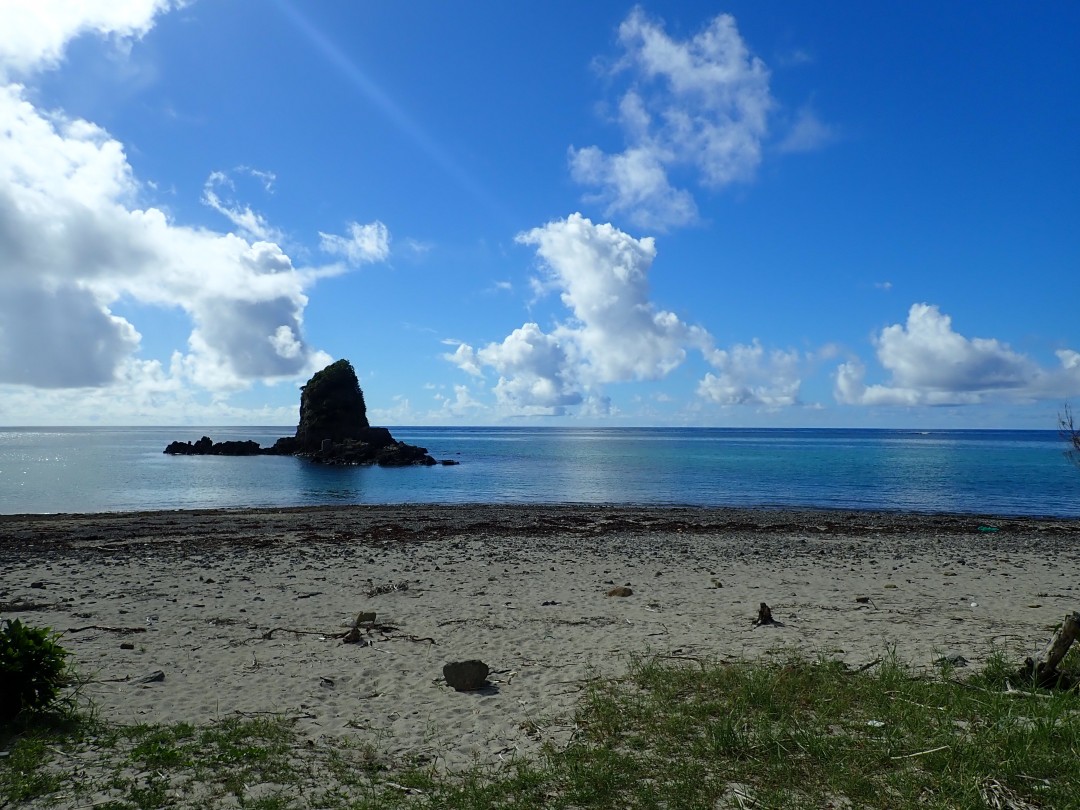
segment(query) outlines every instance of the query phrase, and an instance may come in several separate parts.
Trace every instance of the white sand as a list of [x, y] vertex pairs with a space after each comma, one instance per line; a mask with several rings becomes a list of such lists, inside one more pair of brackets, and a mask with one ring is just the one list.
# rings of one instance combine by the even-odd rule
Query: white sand
[[[903, 661], [928, 668], [940, 655], [959, 653], [976, 668], [995, 646], [1019, 661], [1047, 642], [1050, 626], [1080, 606], [1080, 522], [840, 513], [496, 507], [385, 507], [377, 508], [0, 519], [1, 603], [47, 602], [51, 607], [1, 614], [61, 630], [81, 674], [95, 678], [85, 691], [105, 719], [122, 723], [203, 722], [239, 713], [271, 712], [299, 718], [296, 729], [310, 739], [347, 737], [371, 743], [392, 759], [455, 768], [536, 751], [543, 740], [564, 744], [572, 731], [572, 710], [587, 677], [624, 672], [631, 654], [643, 652], [722, 659], [753, 659], [799, 651], [861, 666], [894, 650]], [[444, 662], [479, 657], [491, 666], [490, 686], [477, 692], [455, 693], [440, 677]], [[360, 611], [376, 611], [378, 623], [397, 628], [363, 633], [365, 644], [345, 644], [337, 637]], [[782, 626], [752, 627], [760, 602], [767, 602]], [[632, 597], [606, 597], [612, 585], [630, 585]], [[166, 674], [161, 682], [136, 683], [158, 669]], [[370, 596], [366, 592], [403, 583], [407, 587]], [[992, 522], [998, 533], [976, 530]]]

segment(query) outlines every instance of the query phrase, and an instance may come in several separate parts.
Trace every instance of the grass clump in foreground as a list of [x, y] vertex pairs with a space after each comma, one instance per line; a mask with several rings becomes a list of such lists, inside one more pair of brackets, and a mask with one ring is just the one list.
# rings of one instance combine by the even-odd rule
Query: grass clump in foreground
[[[541, 757], [493, 770], [479, 768], [449, 777], [384, 761], [372, 746], [299, 741], [286, 718], [234, 718], [204, 727], [106, 727], [88, 722], [78, 728], [22, 735], [4, 744], [11, 754], [0, 762], [0, 805], [62, 797], [61, 804], [94, 803], [97, 808], [203, 807], [300, 808], [444, 807], [449, 808], [823, 808], [1080, 808], [1080, 697], [1076, 693], [1004, 692], [1011, 669], [999, 656], [980, 674], [960, 683], [946, 670], [934, 678], [918, 677], [893, 660], [866, 672], [853, 672], [836, 662], [793, 659], [785, 663], [710, 663], [642, 656], [633, 660], [626, 677], [590, 681], [577, 713], [575, 739], [563, 750], [547, 749]], [[1075, 672], [1080, 666], [1075, 654], [1069, 664]]]

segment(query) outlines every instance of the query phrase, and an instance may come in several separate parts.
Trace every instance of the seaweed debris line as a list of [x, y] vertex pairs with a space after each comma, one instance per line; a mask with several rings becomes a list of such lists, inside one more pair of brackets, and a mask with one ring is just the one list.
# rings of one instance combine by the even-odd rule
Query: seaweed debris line
[[318, 372], [301, 388], [300, 419], [294, 436], [280, 438], [270, 447], [261, 447], [255, 440], [214, 442], [206, 435], [194, 443], [174, 441], [165, 448], [164, 453], [172, 455], [216, 455], [239, 456], [262, 455], [291, 455], [326, 464], [347, 465], [413, 466], [454, 465], [459, 462], [451, 460], [437, 461], [429, 455], [426, 449], [395, 440], [386, 428], [369, 426], [363, 394], [351, 362], [341, 359]]

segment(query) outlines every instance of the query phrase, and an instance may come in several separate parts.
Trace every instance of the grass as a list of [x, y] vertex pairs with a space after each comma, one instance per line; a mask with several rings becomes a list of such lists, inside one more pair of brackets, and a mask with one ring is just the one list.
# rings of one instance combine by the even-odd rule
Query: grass
[[[833, 661], [794, 658], [784, 663], [714, 663], [646, 656], [633, 659], [626, 677], [590, 680], [578, 710], [575, 737], [564, 749], [547, 748], [541, 757], [488, 770], [477, 768], [450, 777], [388, 761], [371, 745], [309, 743], [299, 740], [287, 718], [238, 716], [210, 725], [109, 727], [91, 718], [8, 732], [0, 765], [0, 807], [37, 800], [41, 806], [89, 804], [109, 810], [168, 807], [319, 808], [765, 808], [1080, 808], [1080, 697], [1076, 693], [1006, 692], [1003, 687], [1015, 668], [999, 655], [980, 673], [960, 681], [948, 667], [919, 678], [893, 659], [866, 671], [856, 673]], [[1080, 672], [1080, 655], [1073, 651], [1065, 666]]]

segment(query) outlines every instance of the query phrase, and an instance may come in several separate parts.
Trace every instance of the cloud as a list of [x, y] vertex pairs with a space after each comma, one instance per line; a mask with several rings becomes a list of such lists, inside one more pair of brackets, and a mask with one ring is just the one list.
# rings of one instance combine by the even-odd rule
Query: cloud
[[53, 287], [18, 284], [0, 285], [5, 300], [0, 309], [0, 380], [44, 388], [103, 385], [113, 380], [118, 359], [129, 356], [138, 346], [141, 337], [129, 322], [112, 314], [99, 304], [92, 292], [69, 282]]
[[632, 223], [646, 229], [666, 230], [670, 227], [687, 225], [698, 219], [698, 210], [692, 195], [684, 189], [677, 189], [670, 184], [665, 166], [657, 154], [646, 147], [630, 148], [616, 155], [605, 154], [597, 146], [569, 150], [572, 179], [582, 184], [602, 187], [601, 193], [584, 197], [585, 202], [599, 202], [603, 204], [605, 216], [611, 217], [627, 212]]
[[187, 384], [183, 369], [173, 363], [166, 369], [160, 362], [129, 359], [122, 363], [116, 373], [116, 383], [112, 386], [43, 389], [26, 385], [0, 384], [0, 424], [59, 425], [123, 424], [128, 425], [296, 425], [295, 402], [286, 406], [238, 407], [220, 396], [201, 391]]
[[[235, 189], [234, 183], [226, 172], [214, 171], [208, 177], [204, 185], [202, 202], [224, 216], [247, 237], [265, 241], [281, 241], [282, 233], [268, 224], [263, 216], [255, 212], [248, 206], [243, 206], [232, 200], [222, 200], [217, 192], [219, 188]], [[241, 167], [240, 171], [244, 171], [261, 180], [268, 192], [274, 178], [273, 174]]]
[[348, 224], [348, 237], [320, 232], [321, 248], [324, 252], [345, 258], [349, 264], [354, 265], [384, 261], [390, 254], [390, 234], [388, 229], [380, 220], [364, 225], [354, 222]]
[[453, 385], [454, 397], [452, 398], [442, 394], [435, 394], [434, 399], [442, 404], [438, 417], [458, 418], [470, 414], [474, 414], [484, 410], [484, 405], [473, 398], [466, 385]]
[[[306, 343], [303, 334], [304, 289], [318, 273], [298, 269], [271, 237], [277, 233], [251, 211], [222, 200], [215, 190], [231, 182], [222, 174], [212, 174], [207, 186], [206, 202], [229, 217], [240, 233], [223, 233], [175, 224], [161, 210], [139, 204], [146, 190], [136, 181], [122, 144], [90, 121], [36, 108], [23, 84], [0, 84], [0, 263], [0, 382], [50, 388], [105, 386], [152, 368], [134, 358], [141, 340], [136, 326], [112, 310], [122, 303], [183, 309], [194, 323], [186, 352], [173, 358], [171, 372], [213, 389], [243, 388], [253, 380], [303, 376], [330, 359]], [[126, 38], [143, 34], [152, 24], [154, 15], [169, 3], [17, 3], [0, 34], [0, 72], [27, 71], [56, 64], [68, 39], [86, 30]], [[272, 179], [267, 173], [245, 170], [265, 184]]]
[[802, 108], [798, 113], [790, 129], [778, 145], [779, 152], [788, 153], [798, 153], [815, 151], [824, 147], [835, 141], [838, 136], [836, 128], [823, 122], [814, 110], [808, 106]]
[[453, 353], [444, 353], [442, 357], [453, 364], [466, 373], [472, 376], [482, 377], [483, 373], [480, 366], [480, 362], [474, 349], [469, 345], [462, 343], [458, 343], [456, 349]]
[[950, 316], [940, 313], [937, 306], [920, 303], [911, 306], [906, 324], [895, 324], [884, 328], [874, 341], [878, 361], [891, 377], [888, 384], [865, 385], [866, 368], [859, 360], [852, 360], [839, 366], [836, 373], [834, 394], [837, 401], [848, 404], [909, 406], [977, 404], [989, 400], [1016, 400], [1065, 397], [1080, 391], [1080, 355], [1070, 349], [1057, 351], [1061, 368], [1047, 369], [995, 339], [965, 337], [953, 330]]
[[709, 361], [719, 370], [719, 374], [708, 373], [699, 383], [697, 391], [702, 398], [719, 405], [757, 405], [769, 407], [791, 406], [798, 403], [801, 383], [799, 352], [776, 350], [767, 352], [756, 339], [751, 345], [737, 345], [729, 350], [714, 350], [708, 354]]
[[517, 235], [516, 242], [536, 248], [542, 275], [532, 283], [538, 294], [557, 293], [568, 314], [547, 333], [536, 322], [526, 322], [503, 340], [479, 348], [457, 341], [444, 341], [456, 349], [441, 356], [472, 377], [483, 378], [485, 369], [492, 369], [500, 376], [493, 390], [504, 415], [561, 415], [573, 406], [581, 416], [602, 416], [612, 413], [611, 400], [602, 392], [605, 384], [661, 380], [685, 362], [689, 350], [699, 350], [717, 370], [700, 381], [697, 394], [712, 404], [782, 406], [798, 404], [801, 358], [798, 352], [768, 351], [757, 341], [725, 350], [714, 348], [711, 335], [702, 327], [686, 323], [675, 314], [660, 308], [651, 300], [648, 276], [658, 251], [652, 237], [636, 238], [609, 224], [595, 224], [579, 213]]
[[471, 375], [480, 376], [486, 366], [500, 375], [493, 391], [502, 407], [516, 413], [561, 413], [569, 406], [587, 403], [598, 412], [610, 405], [596, 390], [607, 383], [662, 379], [685, 360], [687, 347], [702, 348], [709, 344], [708, 334], [699, 327], [687, 325], [673, 313], [660, 309], [649, 298], [648, 273], [657, 253], [652, 237], [637, 239], [608, 224], [595, 224], [579, 213], [518, 235], [518, 243], [535, 247], [543, 276], [534, 287], [543, 291], [557, 290], [569, 316], [547, 333], [536, 322], [525, 323], [500, 342], [491, 343], [477, 350], [465, 343], [443, 357]]
[[479, 363], [493, 368], [500, 376], [494, 388], [497, 402], [511, 412], [538, 414], [561, 415], [567, 406], [579, 404], [583, 398], [577, 387], [574, 367], [570, 364], [566, 349], [557, 337], [544, 333], [536, 323], [526, 323], [506, 337], [502, 343], [492, 343], [477, 352], [476, 359]]
[[659, 309], [651, 302], [647, 276], [657, 252], [652, 237], [637, 239], [607, 223], [596, 225], [578, 213], [517, 236], [518, 243], [535, 246], [549, 284], [560, 291], [560, 298], [573, 317], [556, 329], [553, 335], [571, 346], [571, 356], [579, 361], [578, 377], [587, 384], [662, 378], [684, 361], [686, 344], [704, 345], [708, 335], [701, 329], [686, 325], [673, 313]]
[[733, 16], [719, 14], [691, 39], [681, 42], [666, 35], [662, 23], [649, 19], [640, 8], [635, 8], [619, 27], [619, 40], [624, 52], [611, 71], [615, 75], [629, 75], [630, 87], [618, 101], [618, 116], [627, 148], [612, 155], [595, 146], [569, 149], [571, 176], [578, 182], [599, 189], [585, 201], [602, 203], [606, 217], [624, 214], [638, 227], [661, 229], [687, 224], [697, 218], [696, 206], [689, 191], [676, 187], [669, 178], [670, 171], [686, 167], [701, 185], [714, 189], [752, 178], [761, 158], [761, 143], [766, 134], [768, 113], [774, 105], [769, 89], [769, 73], [763, 61], [752, 55], [740, 36]]
[[409, 237], [404, 240], [404, 245], [409, 254], [416, 258], [424, 257], [434, 249], [435, 244]]
[[786, 68], [812, 64], [816, 62], [815, 55], [806, 49], [798, 48], [781, 51], [775, 56], [774, 61], [778, 66]]
[[56, 66], [62, 58], [67, 43], [86, 32], [110, 37], [119, 45], [145, 35], [152, 27], [156, 15], [182, 3], [171, 0], [49, 0], [8, 0], [4, 5], [4, 22], [0, 29], [0, 79], [14, 74], [23, 74]]

